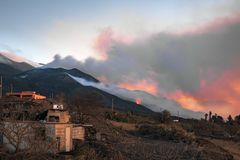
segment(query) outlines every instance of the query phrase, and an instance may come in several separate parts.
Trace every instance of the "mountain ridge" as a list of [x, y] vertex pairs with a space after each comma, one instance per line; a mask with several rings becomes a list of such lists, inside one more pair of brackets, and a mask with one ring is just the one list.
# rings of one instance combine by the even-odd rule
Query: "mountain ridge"
[[3, 75], [11, 75], [23, 72], [24, 71], [30, 70], [34, 68], [33, 66], [25, 62], [18, 62], [14, 61], [11, 59], [10, 59], [0, 52], [0, 74]]
[[[143, 91], [136, 90], [132, 91], [109, 84], [105, 84], [89, 74], [83, 72], [76, 68], [68, 69], [63, 68], [59, 67], [53, 68], [41, 67], [35, 68], [24, 62], [15, 62], [2, 55], [0, 55], [0, 74], [4, 76], [3, 78], [5, 86], [3, 92], [9, 92], [11, 87], [9, 86], [14, 86], [14, 91], [18, 91], [29, 90], [36, 91], [43, 94], [47, 96], [57, 95], [63, 93], [70, 97], [77, 93], [83, 96], [89, 93], [96, 93], [103, 96], [104, 102], [106, 106], [110, 107], [112, 99], [123, 99], [115, 101], [120, 104], [119, 110], [129, 111], [132, 106], [139, 109], [132, 109], [144, 113], [142, 112], [150, 113], [159, 112], [164, 110], [168, 110], [174, 115], [178, 115], [179, 111], [181, 113], [180, 116], [187, 118], [195, 118], [199, 119], [203, 117], [203, 113], [191, 111], [183, 108], [175, 102], [167, 99], [163, 97], [155, 97], [150, 94]], [[73, 77], [79, 78], [83, 78], [87, 83], [91, 82], [91, 85], [85, 86], [78, 81]], [[134, 101], [137, 99], [141, 99], [143, 105], [137, 105]], [[1, 63], [1, 60], [5, 60], [5, 63]], [[138, 108], [147, 108], [140, 111], [142, 110]]]
[[101, 98], [101, 100], [104, 106], [111, 107], [113, 98], [114, 100], [114, 108], [118, 110], [125, 111], [132, 111], [136, 113], [147, 114], [153, 114], [154, 112], [144, 106], [137, 104], [131, 101], [125, 100], [115, 95], [106, 92], [96, 88], [89, 86], [84, 86], [80, 84], [71, 78], [68, 74], [70, 74], [81, 77], [89, 81], [96, 83], [100, 83], [100, 81], [89, 75], [76, 69], [72, 69], [68, 70], [61, 68], [54, 69], [50, 68], [46, 68], [44, 69], [40, 68], [36, 68], [31, 70], [20, 73], [13, 76], [5, 76], [3, 80], [6, 87], [4, 87], [4, 93], [9, 92], [10, 88], [8, 87], [12, 84], [15, 92], [26, 90], [29, 91], [35, 91], [40, 93], [49, 97], [52, 95], [58, 95], [62, 93], [68, 98], [72, 98], [75, 96], [85, 96], [89, 94], [92, 95], [96, 95]]

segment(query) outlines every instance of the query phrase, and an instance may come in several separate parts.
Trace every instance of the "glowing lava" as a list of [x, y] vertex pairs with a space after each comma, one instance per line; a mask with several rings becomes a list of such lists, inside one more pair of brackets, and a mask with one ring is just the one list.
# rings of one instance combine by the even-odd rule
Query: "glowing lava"
[[142, 102], [142, 100], [140, 98], [136, 98], [135, 101], [136, 104], [140, 105]]

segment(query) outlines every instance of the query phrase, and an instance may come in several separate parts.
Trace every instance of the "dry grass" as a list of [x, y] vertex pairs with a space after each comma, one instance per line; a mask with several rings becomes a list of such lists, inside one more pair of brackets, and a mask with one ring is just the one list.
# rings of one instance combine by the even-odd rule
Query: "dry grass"
[[134, 123], [128, 123], [122, 122], [110, 121], [110, 123], [114, 126], [119, 127], [125, 130], [130, 131], [134, 131], [138, 128], [136, 128], [136, 124]]

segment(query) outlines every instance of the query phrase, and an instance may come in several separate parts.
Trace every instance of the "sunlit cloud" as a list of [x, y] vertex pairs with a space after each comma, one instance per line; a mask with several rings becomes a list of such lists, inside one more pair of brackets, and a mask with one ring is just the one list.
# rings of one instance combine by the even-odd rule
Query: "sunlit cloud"
[[226, 117], [230, 114], [234, 115], [234, 116], [240, 113], [240, 99], [239, 101], [240, 93], [240, 70], [236, 69], [239, 67], [228, 70], [224, 72], [218, 77], [213, 81], [209, 82], [204, 82], [204, 86], [203, 84], [196, 93], [190, 93], [179, 90], [173, 91], [175, 92], [168, 93], [167, 97], [171, 99], [175, 100], [183, 106], [184, 108], [189, 109], [196, 111], [201, 111], [203, 112], [212, 111], [218, 114], [220, 114]]
[[234, 13], [234, 14], [226, 16], [220, 17], [216, 17], [218, 18], [209, 21], [209, 22], [201, 24], [202, 25], [197, 26], [193, 26], [185, 28], [185, 29], [178, 32], [176, 33], [180, 35], [185, 34], [203, 34], [203, 33], [215, 31], [215, 30], [223, 27], [227, 25], [239, 23], [240, 21], [240, 13]]
[[93, 42], [93, 48], [96, 52], [95, 57], [96, 58], [100, 60], [106, 60], [108, 58], [108, 54], [107, 54], [113, 46], [114, 44], [114, 42], [129, 44], [133, 41], [134, 38], [123, 34], [114, 32], [111, 28], [107, 28], [98, 34]]
[[130, 90], [138, 90], [147, 92], [153, 95], [157, 96], [158, 92], [158, 85], [156, 81], [149, 79], [145, 79], [147, 80], [136, 80], [136, 81], [131, 83], [127, 82], [123, 82], [118, 84], [119, 87], [124, 88]]
[[238, 13], [234, 16], [229, 14], [229, 17], [219, 17], [212, 21], [208, 21], [203, 25], [208, 27], [195, 26], [195, 29], [200, 32], [185, 33], [180, 36], [172, 33], [160, 32], [147, 37], [136, 37], [129, 43], [120, 38], [115, 38], [121, 33], [111, 28], [108, 28], [99, 32], [92, 38], [92, 42], [97, 42], [96, 55], [100, 52], [105, 53], [105, 58], [100, 60], [94, 58], [88, 58], [83, 62], [76, 62], [76, 60], [69, 58], [63, 58], [59, 60], [55, 60], [47, 66], [65, 66], [75, 68], [77, 63], [79, 69], [98, 77], [104, 81], [132, 91], [144, 91], [159, 98], [165, 95], [174, 102], [177, 102], [184, 108], [196, 111], [208, 112], [210, 110], [219, 114], [226, 116], [230, 114], [234, 115], [239, 114], [240, 111], [237, 106], [239, 106], [239, 82], [238, 77], [239, 73], [236, 66], [239, 62], [239, 33], [240, 35], [239, 27], [240, 23]]

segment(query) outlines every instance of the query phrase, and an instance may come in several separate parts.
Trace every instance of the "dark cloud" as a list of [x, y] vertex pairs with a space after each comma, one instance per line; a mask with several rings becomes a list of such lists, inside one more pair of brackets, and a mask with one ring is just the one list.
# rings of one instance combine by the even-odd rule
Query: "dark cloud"
[[125, 99], [129, 100], [134, 101], [137, 99], [141, 99], [142, 103], [142, 104], [146, 106], [152, 110], [157, 112], [165, 110], [171, 111], [172, 115], [178, 115], [178, 113], [181, 117], [190, 118], [195, 118], [199, 119], [203, 117], [204, 114], [200, 112], [196, 112], [182, 108], [180, 105], [173, 101], [167, 99], [163, 97], [156, 97], [142, 91], [129, 91], [129, 90], [112, 85], [107, 85], [100, 82], [100, 83], [91, 82], [87, 81], [84, 79], [70, 75], [69, 76], [81, 84], [85, 86], [91, 86], [102, 90]]
[[147, 39], [137, 41], [129, 45], [115, 42], [108, 54], [108, 59], [104, 61], [98, 61], [92, 58], [87, 59], [84, 63], [80, 62], [69, 56], [64, 58], [55, 58], [53, 62], [49, 63], [46, 67], [55, 67], [62, 66], [68, 68], [72, 68], [77, 67], [82, 70], [92, 74], [97, 77], [100, 76], [104, 76], [114, 83], [123, 82], [121, 81], [144, 79], [152, 75], [150, 73], [155, 73], [160, 88], [164, 91], [168, 90], [181, 89], [186, 90], [191, 92], [196, 90], [199, 86], [202, 75], [205, 79], [210, 70], [216, 74], [216, 75], [224, 70], [229, 68], [238, 62], [240, 54], [240, 24], [235, 24], [230, 26], [226, 26], [218, 30], [202, 34], [188, 34], [182, 35], [166, 34], [162, 33], [154, 35]]
[[209, 82], [214, 82], [224, 71], [232, 69], [234, 67], [238, 66], [240, 55], [240, 23], [233, 23], [224, 25], [211, 31], [205, 31], [204, 33], [174, 34], [161, 33], [153, 35], [146, 39], [137, 40], [130, 44], [127, 44], [115, 42], [114, 43], [108, 53], [108, 59], [103, 61], [99, 61], [92, 58], [87, 59], [85, 62], [80, 62], [72, 57], [57, 58], [52, 62], [46, 65], [45, 67], [54, 67], [77, 68], [98, 77], [103, 76], [110, 80], [113, 84], [117, 84], [128, 81], [133, 82], [142, 79], [154, 78], [158, 83], [159, 93], [164, 93], [173, 92], [177, 90], [181, 90], [193, 94], [199, 90], [202, 80]]

